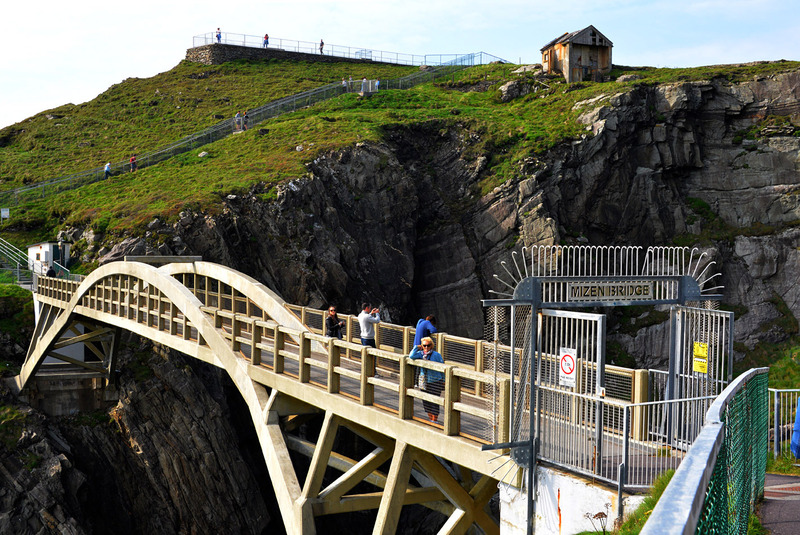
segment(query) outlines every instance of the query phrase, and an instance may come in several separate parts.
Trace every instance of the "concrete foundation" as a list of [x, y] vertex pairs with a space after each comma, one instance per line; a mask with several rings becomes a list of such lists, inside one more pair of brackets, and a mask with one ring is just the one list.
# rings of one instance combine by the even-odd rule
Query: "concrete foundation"
[[34, 408], [50, 416], [68, 416], [83, 412], [89, 412], [106, 408], [118, 401], [118, 391], [113, 387], [106, 385], [106, 379], [99, 377], [88, 377], [84, 374], [59, 373], [57, 374], [38, 376], [34, 379], [21, 398], [27, 398], [27, 402]]
[[[606, 529], [610, 531], [616, 521], [617, 511], [617, 492], [586, 479], [554, 469], [538, 466], [537, 498], [535, 514], [535, 534], [540, 535], [568, 535], [588, 531], [601, 530], [601, 518], [589, 519], [599, 513], [606, 514]], [[501, 483], [499, 487], [500, 511], [500, 535], [525, 535], [527, 531], [527, 488], [520, 489]], [[625, 515], [630, 514], [644, 499], [645, 495], [625, 495], [623, 501]]]

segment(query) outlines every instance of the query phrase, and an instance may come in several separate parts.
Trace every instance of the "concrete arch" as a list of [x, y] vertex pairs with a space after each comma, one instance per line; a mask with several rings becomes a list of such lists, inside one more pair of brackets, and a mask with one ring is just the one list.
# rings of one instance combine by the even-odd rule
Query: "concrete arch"
[[[80, 315], [109, 323], [138, 334], [221, 368], [227, 372], [247, 404], [278, 499], [287, 527], [295, 532], [314, 533], [314, 521], [310, 508], [296, 508], [295, 502], [301, 493], [301, 488], [293, 471], [286, 446], [277, 424], [277, 416], [270, 417], [270, 396], [266, 388], [252, 380], [247, 374], [247, 363], [233, 352], [227, 340], [217, 331], [212, 320], [201, 308], [202, 304], [193, 293], [172, 276], [168, 270], [161, 270], [146, 264], [134, 262], [113, 262], [100, 267], [83, 281], [72, 296], [67, 307], [32, 346], [20, 375], [15, 378], [17, 391], [22, 389], [40, 366], [50, 349], [75, 316]], [[132, 276], [157, 289], [196, 329], [199, 336], [198, 341], [189, 341], [135, 321], [106, 312], [93, 310], [80, 304], [82, 299], [107, 278], [115, 275]], [[200, 338], [205, 341], [205, 345], [199, 343]]]

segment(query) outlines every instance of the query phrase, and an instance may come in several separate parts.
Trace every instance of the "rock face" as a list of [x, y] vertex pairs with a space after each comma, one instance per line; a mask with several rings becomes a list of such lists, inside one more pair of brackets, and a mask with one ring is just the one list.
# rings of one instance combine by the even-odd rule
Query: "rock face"
[[0, 447], [0, 533], [108, 533], [131, 534], [170, 533], [260, 533], [275, 529], [281, 533], [280, 517], [271, 515], [265, 502], [271, 491], [259, 447], [248, 443], [254, 439], [233, 426], [243, 408], [229, 406], [224, 384], [212, 369], [175, 355], [160, 357], [143, 345], [121, 363], [120, 402], [108, 415], [102, 412], [70, 419], [48, 419], [28, 408], [21, 408], [24, 425], [19, 441]]
[[[465, 124], [447, 128], [436, 122], [387, 130], [382, 144], [363, 144], [324, 155], [308, 165], [308, 174], [270, 191], [259, 185], [248, 194], [228, 197], [220, 217], [185, 212], [173, 226], [154, 221], [146, 236], [111, 251], [103, 260], [115, 258], [129, 250], [198, 255], [230, 265], [264, 282], [292, 302], [321, 307], [332, 301], [344, 312], [356, 312], [362, 300], [373, 301], [383, 309], [384, 319], [412, 325], [417, 318], [433, 312], [446, 332], [481, 337], [483, 321], [480, 300], [499, 288], [493, 278], [512, 249], [524, 245], [569, 243], [655, 245], [668, 244], [678, 235], [699, 235], [709, 228], [725, 228], [729, 237], [712, 243], [727, 304], [741, 306], [747, 312], [737, 319], [736, 341], [751, 347], [766, 335], [770, 340], [786, 335], [766, 326], [781, 314], [776, 303], [784, 302], [796, 317], [800, 306], [790, 281], [797, 265], [798, 232], [793, 228], [800, 217], [799, 170], [800, 72], [792, 72], [733, 85], [720, 80], [621, 89], [608, 83], [609, 93], [578, 104], [587, 132], [586, 137], [519, 161], [519, 176], [480, 198], [474, 193], [490, 156], [473, 149], [481, 137]], [[760, 130], [752, 140], [741, 134], [770, 115], [788, 116], [794, 123]], [[505, 87], [504, 95], [524, 94], [524, 88]], [[644, 359], [646, 351], [628, 340], [636, 355]]]

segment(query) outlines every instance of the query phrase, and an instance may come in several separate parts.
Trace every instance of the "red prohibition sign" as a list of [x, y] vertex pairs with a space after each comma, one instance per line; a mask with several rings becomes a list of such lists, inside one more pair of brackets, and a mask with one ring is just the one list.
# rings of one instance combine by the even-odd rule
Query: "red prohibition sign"
[[574, 371], [575, 364], [572, 355], [566, 354], [561, 358], [560, 366], [563, 373], [569, 375]]

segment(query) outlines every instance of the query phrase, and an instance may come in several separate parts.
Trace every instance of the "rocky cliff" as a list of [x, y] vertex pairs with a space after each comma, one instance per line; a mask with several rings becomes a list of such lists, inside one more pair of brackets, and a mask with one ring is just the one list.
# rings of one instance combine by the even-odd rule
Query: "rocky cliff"
[[126, 351], [119, 380], [120, 402], [108, 413], [104, 411], [67, 418], [48, 418], [24, 406], [14, 404], [6, 391], [0, 400], [3, 424], [0, 452], [0, 533], [119, 534], [163, 533], [282, 533], [281, 516], [268, 508], [274, 497], [247, 409], [234, 405], [242, 400], [225, 392], [232, 387], [216, 370], [186, 358], [154, 350], [143, 343]]
[[[379, 302], [387, 320], [410, 323], [423, 314], [434, 313], [448, 332], [481, 337], [483, 320], [479, 299], [488, 297], [493, 275], [513, 248], [523, 245], [568, 243], [657, 245], [674, 243], [697, 244], [714, 251], [728, 305], [737, 307], [736, 341], [750, 348], [760, 340], [784, 338], [774, 321], [789, 311], [797, 317], [800, 309], [792, 281], [797, 263], [800, 98], [799, 71], [733, 84], [723, 79], [624, 89], [610, 83], [608, 93], [578, 104], [587, 133], [544, 154], [532, 154], [518, 163], [519, 175], [482, 197], [476, 190], [492, 155], [475, 151], [481, 135], [465, 124], [447, 128], [436, 122], [386, 129], [383, 143], [360, 144], [321, 156], [308, 165], [308, 173], [278, 188], [277, 196], [259, 186], [247, 194], [227, 197], [221, 217], [185, 212], [173, 226], [154, 220], [146, 238], [131, 238], [110, 250], [101, 250], [103, 262], [132, 253], [155, 252], [195, 254], [230, 265], [267, 283], [291, 302], [321, 307], [332, 301], [351, 313], [363, 299]], [[620, 343], [643, 364], [663, 338], [655, 327], [636, 338], [621, 336]]]

